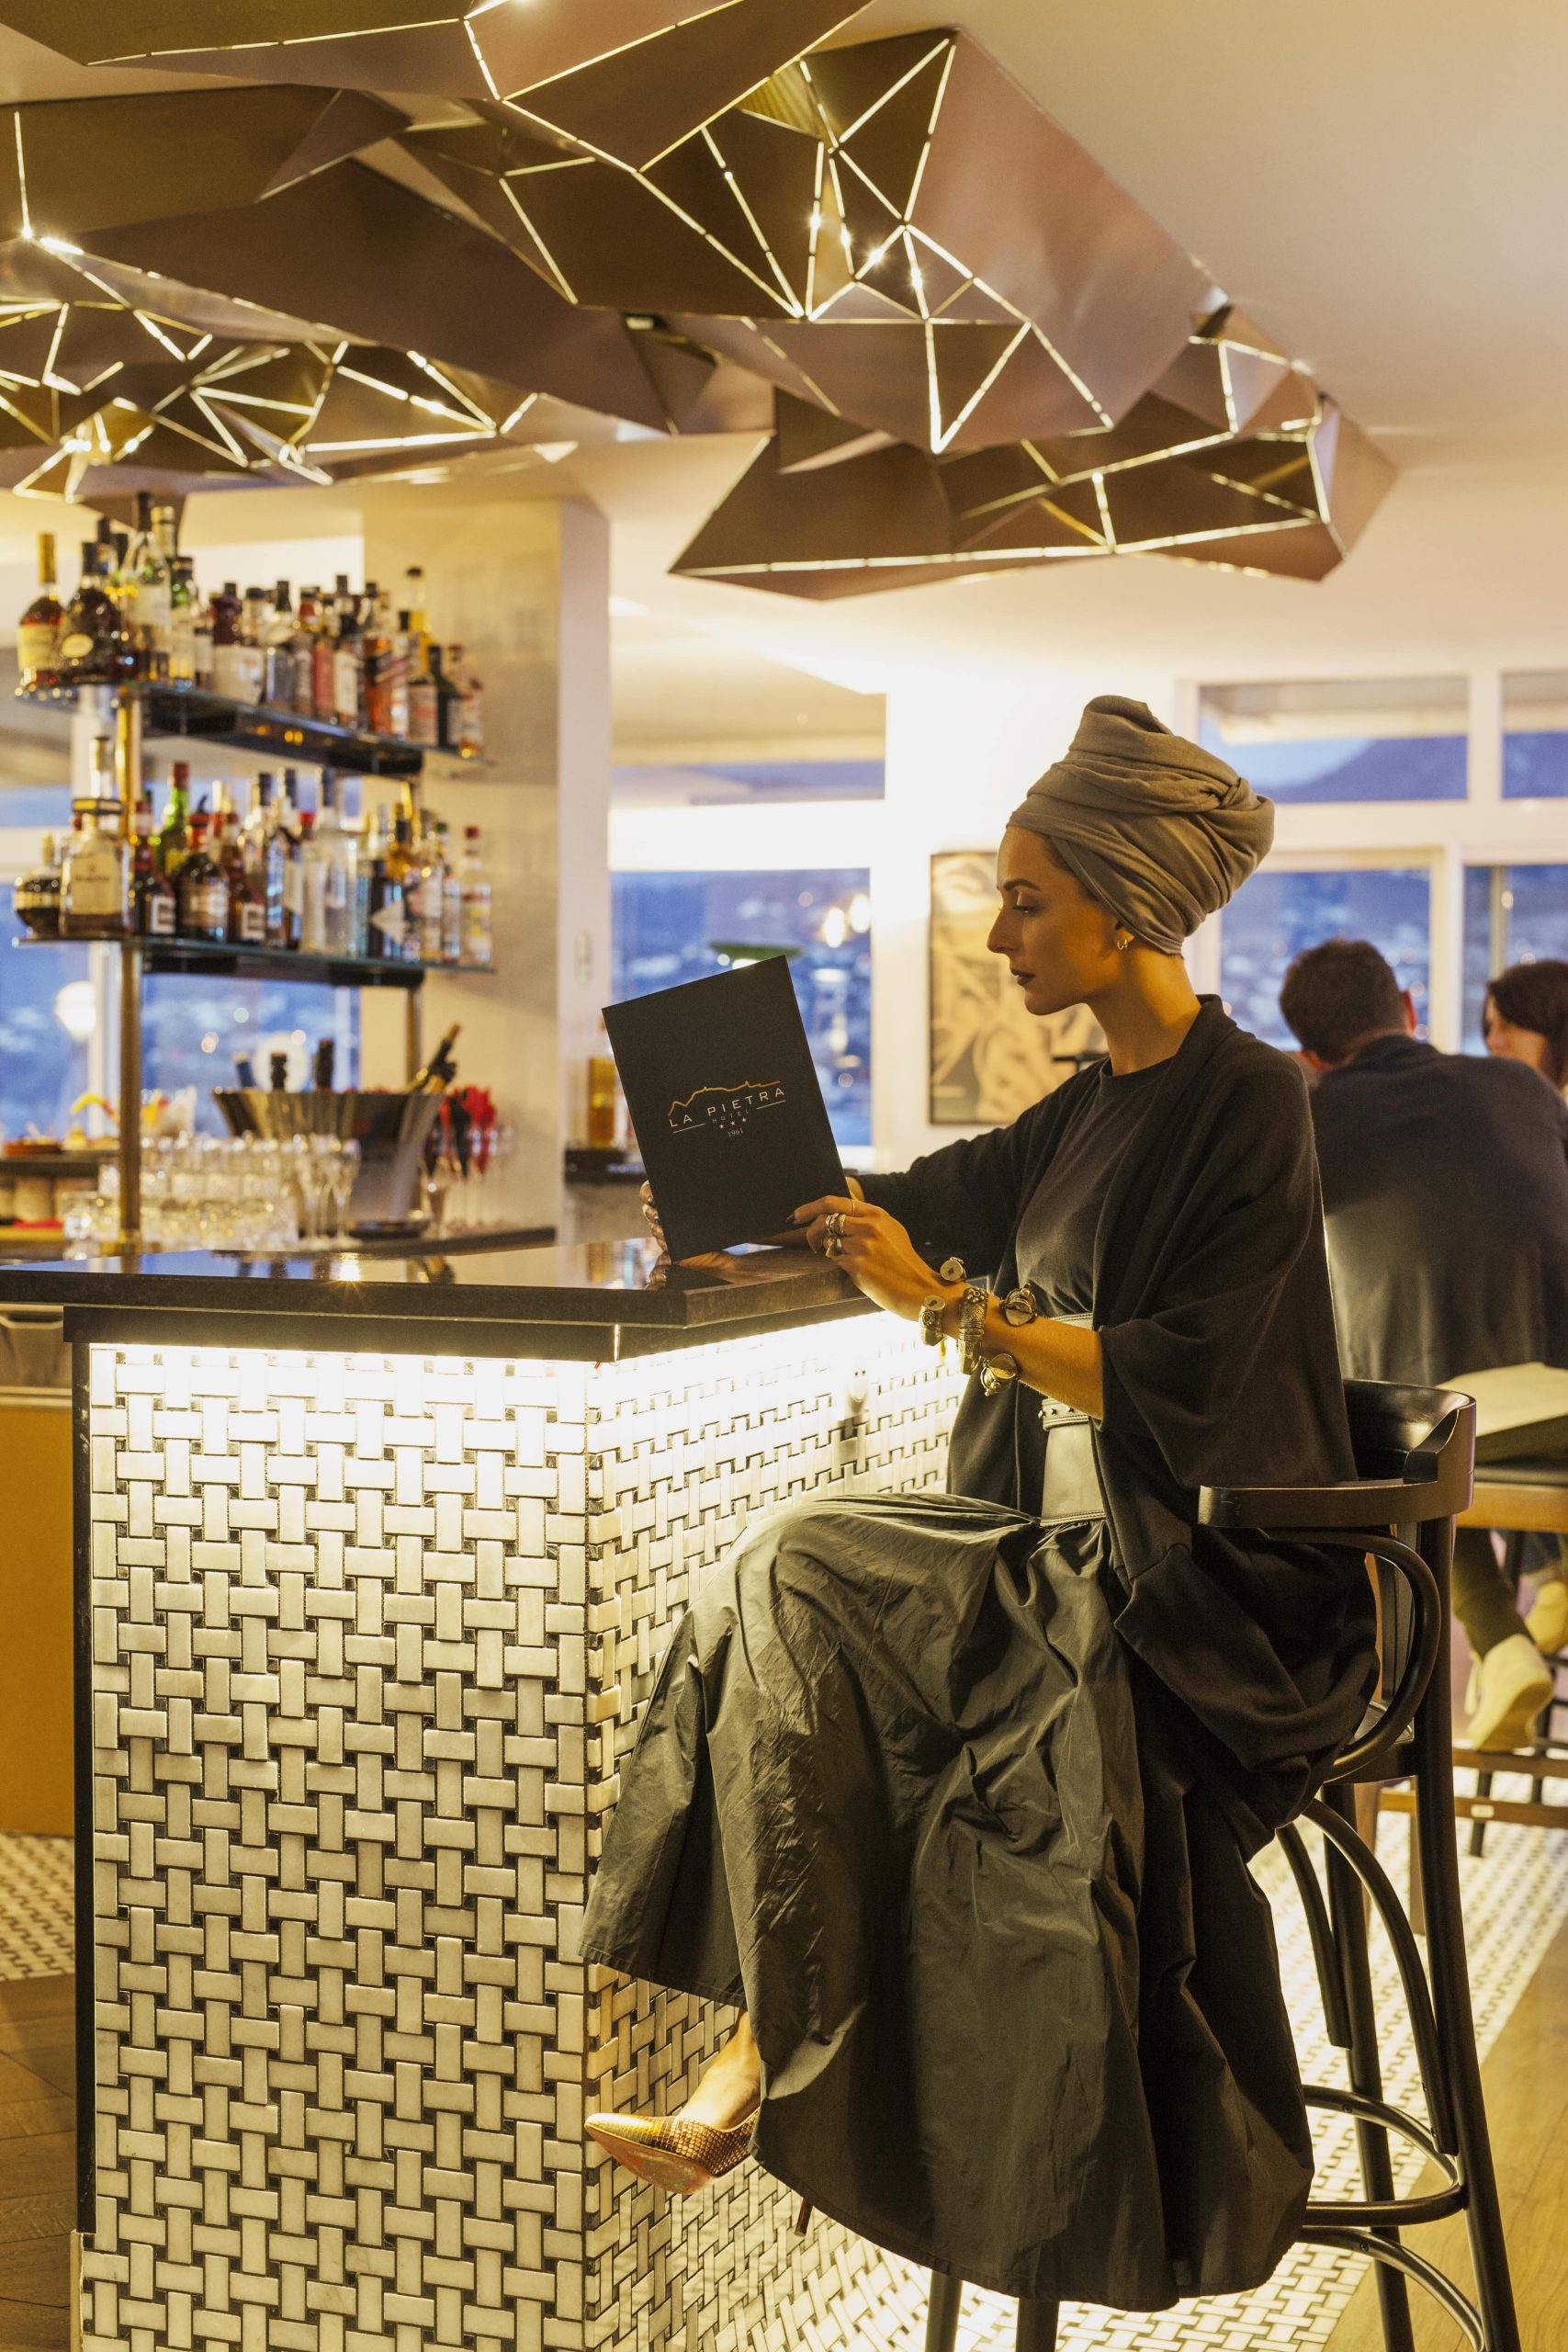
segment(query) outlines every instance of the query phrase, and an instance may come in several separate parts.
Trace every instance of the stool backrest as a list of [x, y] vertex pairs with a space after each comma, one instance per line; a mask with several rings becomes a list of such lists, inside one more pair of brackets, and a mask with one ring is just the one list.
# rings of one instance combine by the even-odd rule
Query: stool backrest
[[[1475, 1408], [1472, 1400], [1456, 1392], [1354, 1380], [1346, 1384], [1346, 1401], [1358, 1478], [1314, 1487], [1205, 1487], [1200, 1495], [1199, 1521], [1218, 1527], [1265, 1531], [1278, 1540], [1298, 1540], [1360, 1551], [1373, 1561], [1380, 1595], [1382, 1697], [1359, 1736], [1337, 1758], [1330, 1779], [1372, 1779], [1391, 1769], [1430, 1691], [1446, 1645], [1454, 1516], [1470, 1503], [1473, 1476]], [[1448, 1710], [1442, 1685], [1436, 1738], [1422, 1745], [1446, 1754]]]

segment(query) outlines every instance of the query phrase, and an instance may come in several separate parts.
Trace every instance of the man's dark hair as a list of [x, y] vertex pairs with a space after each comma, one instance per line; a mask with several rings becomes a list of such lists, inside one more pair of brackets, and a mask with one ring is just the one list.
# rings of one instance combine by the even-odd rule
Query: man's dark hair
[[1547, 1043], [1548, 1077], [1560, 1088], [1568, 1082], [1568, 962], [1549, 957], [1513, 966], [1487, 981], [1487, 999], [1503, 1019], [1514, 1026], [1542, 1035]]
[[1370, 1036], [1404, 1031], [1406, 1019], [1399, 981], [1384, 956], [1370, 942], [1335, 938], [1298, 954], [1287, 969], [1280, 991], [1280, 1011], [1303, 1048], [1330, 1064], [1341, 1063]]

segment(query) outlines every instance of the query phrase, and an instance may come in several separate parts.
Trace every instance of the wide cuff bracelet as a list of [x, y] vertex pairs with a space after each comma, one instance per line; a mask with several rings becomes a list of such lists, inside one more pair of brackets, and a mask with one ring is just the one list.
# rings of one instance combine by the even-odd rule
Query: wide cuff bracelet
[[990, 1295], [985, 1287], [971, 1283], [965, 1287], [961, 1304], [959, 1330], [960, 1347], [960, 1368], [965, 1375], [973, 1374], [979, 1369]]

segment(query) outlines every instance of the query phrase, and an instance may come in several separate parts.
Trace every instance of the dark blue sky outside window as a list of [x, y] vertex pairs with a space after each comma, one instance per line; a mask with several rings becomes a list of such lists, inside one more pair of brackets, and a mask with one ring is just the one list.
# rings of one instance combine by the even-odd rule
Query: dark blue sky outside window
[[870, 1060], [871, 961], [869, 937], [855, 925], [867, 920], [869, 876], [865, 869], [803, 869], [784, 872], [619, 874], [614, 876], [613, 993], [616, 1001], [646, 994], [725, 969], [714, 943], [800, 948], [790, 967], [836, 1139], [844, 1149], [870, 1145], [871, 1137]]
[[1418, 1015], [1426, 1021], [1429, 971], [1430, 882], [1426, 869], [1365, 868], [1310, 872], [1264, 868], [1245, 884], [1222, 916], [1222, 996], [1237, 1023], [1272, 1044], [1292, 1049], [1296, 1044], [1279, 1010], [1279, 994], [1285, 969], [1297, 952], [1333, 937], [1367, 939], [1379, 947], [1415, 998]]

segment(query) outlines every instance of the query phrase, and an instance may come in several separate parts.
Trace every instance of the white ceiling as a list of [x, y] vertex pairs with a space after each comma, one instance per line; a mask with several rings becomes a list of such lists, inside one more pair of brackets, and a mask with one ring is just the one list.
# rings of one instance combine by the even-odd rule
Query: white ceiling
[[[1320, 585], [1261, 579], [1152, 558], [1090, 563], [822, 605], [664, 576], [666, 566], [739, 470], [752, 444], [742, 438], [585, 447], [556, 467], [509, 477], [505, 494], [589, 496], [614, 517], [617, 590], [644, 605], [666, 641], [644, 683], [681, 694], [680, 632], [690, 627], [867, 692], [918, 663], [1088, 665], [1111, 657], [1208, 677], [1462, 668], [1492, 649], [1520, 666], [1560, 665], [1568, 630], [1568, 6], [1548, 0], [1488, 10], [1469, 0], [1324, 0], [1299, 9], [1247, 0], [966, 0], [955, 9], [872, 0], [852, 40], [956, 21], [969, 30], [1381, 440], [1403, 476], [1345, 568]], [[154, 77], [73, 68], [17, 36], [0, 32], [0, 101], [150, 86]], [[712, 677], [713, 655], [700, 655], [693, 675]]]

